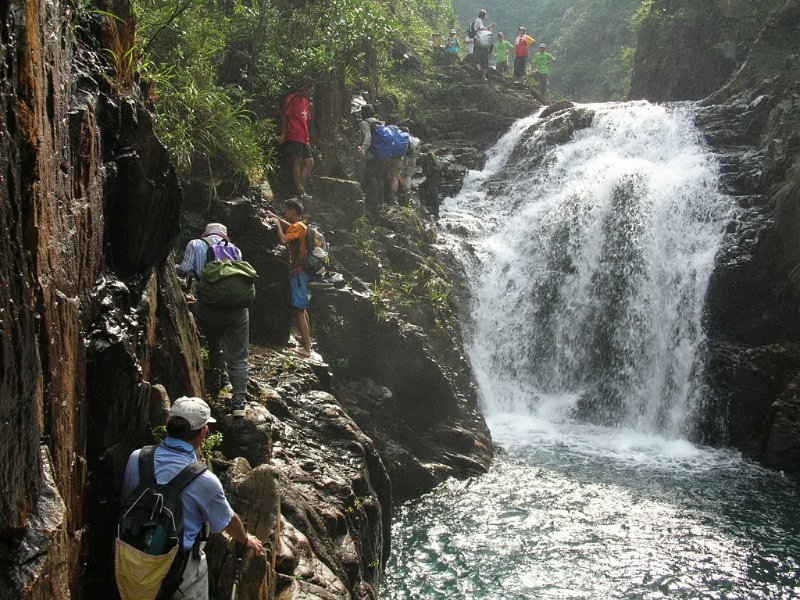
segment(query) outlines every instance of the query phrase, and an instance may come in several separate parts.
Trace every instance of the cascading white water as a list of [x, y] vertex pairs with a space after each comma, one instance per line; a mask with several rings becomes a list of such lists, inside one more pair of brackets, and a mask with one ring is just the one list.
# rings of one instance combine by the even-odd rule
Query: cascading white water
[[797, 484], [745, 461], [734, 451], [699, 447], [686, 439], [698, 400], [702, 366], [702, 312], [707, 283], [731, 203], [717, 192], [717, 167], [692, 125], [691, 106], [669, 107], [631, 103], [582, 107], [543, 121], [534, 116], [519, 122], [495, 147], [483, 171], [469, 173], [463, 192], [444, 205], [441, 224], [468, 267], [473, 301], [465, 335], [485, 414], [495, 442], [502, 448], [487, 474], [464, 481], [449, 480], [425, 496], [401, 506], [395, 516], [384, 598], [543, 600], [658, 598], [800, 598], [800, 513]]
[[800, 598], [800, 488], [784, 477], [742, 460], [735, 451], [699, 447], [686, 439], [700, 394], [703, 343], [702, 312], [707, 283], [731, 203], [717, 192], [717, 167], [692, 125], [691, 106], [669, 107], [631, 103], [583, 107], [542, 121], [535, 116], [519, 121], [494, 149], [483, 172], [470, 172], [462, 193], [445, 204], [441, 222], [468, 268], [473, 301], [465, 335], [485, 414], [495, 442], [502, 448], [487, 474], [464, 481], [449, 480], [425, 496], [401, 506], [395, 516], [384, 598], [543, 600], [658, 598]]
[[703, 343], [702, 315], [705, 291], [731, 204], [717, 191], [718, 168], [693, 125], [690, 106], [666, 107], [642, 103], [584, 106], [579, 111], [595, 113], [590, 126], [576, 130], [569, 141], [557, 146], [544, 142], [565, 124], [543, 128], [535, 116], [517, 123], [494, 150], [483, 173], [472, 173], [461, 194], [445, 205], [446, 218], [463, 226], [472, 219], [479, 274], [473, 278], [473, 306], [468, 348], [486, 414], [579, 414], [588, 420], [674, 437], [687, 431], [697, 402], [698, 353]]

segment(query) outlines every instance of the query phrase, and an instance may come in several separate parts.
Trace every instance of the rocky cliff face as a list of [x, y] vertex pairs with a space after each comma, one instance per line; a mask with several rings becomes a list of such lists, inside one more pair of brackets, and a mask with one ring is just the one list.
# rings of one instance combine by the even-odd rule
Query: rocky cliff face
[[3, 241], [0, 313], [2, 332], [0, 411], [4, 430], [0, 480], [4, 493], [0, 532], [3, 597], [53, 598], [84, 597], [82, 574], [92, 539], [87, 523], [89, 511], [113, 484], [105, 471], [141, 439], [147, 422], [148, 402], [154, 382], [164, 380], [169, 390], [200, 391], [199, 357], [190, 343], [182, 353], [179, 345], [194, 334], [184, 328], [188, 315], [184, 304], [173, 302], [180, 294], [165, 263], [177, 225], [180, 199], [177, 180], [163, 148], [153, 136], [150, 117], [137, 101], [130, 81], [108, 79], [96, 54], [83, 43], [94, 29], [104, 47], [123, 49], [133, 42], [126, 5], [107, 7], [122, 17], [112, 26], [108, 19], [74, 15], [71, 4], [32, 1], [3, 3], [3, 52], [0, 63], [3, 74], [2, 160], [4, 185], [0, 191], [0, 221]]
[[[737, 201], [736, 213], [730, 224], [709, 291], [707, 320], [710, 334], [709, 382], [712, 399], [706, 429], [710, 439], [732, 444], [772, 466], [800, 473], [800, 401], [797, 391], [800, 362], [798, 303], [800, 292], [797, 267], [800, 262], [800, 217], [796, 200], [800, 197], [800, 87], [800, 1], [789, 0], [755, 28], [756, 38], [746, 46], [735, 75], [728, 68], [718, 71], [722, 78], [709, 76], [701, 89], [679, 80], [691, 70], [703, 75], [706, 70], [689, 68], [670, 45], [649, 53], [655, 42], [676, 33], [672, 28], [658, 29], [658, 18], [640, 33], [642, 60], [637, 59], [634, 88], [645, 97], [657, 99], [691, 99], [706, 95], [698, 120], [714, 150], [719, 153], [722, 170], [722, 185]], [[693, 15], [690, 30], [707, 28], [719, 6], [691, 12], [679, 2], [654, 2], [651, 11], [665, 18], [682, 9], [686, 18]], [[660, 89], [649, 61], [657, 54], [662, 62], [675, 64], [672, 70], [660, 70], [671, 87], [669, 92]], [[724, 19], [712, 34], [706, 36], [697, 54], [710, 54], [726, 28]]]
[[[290, 322], [286, 262], [262, 213], [270, 194], [221, 203], [208, 215], [183, 197], [166, 151], [153, 134], [151, 118], [133, 76], [120, 71], [109, 57], [122, 56], [132, 47], [134, 27], [127, 2], [110, 0], [93, 13], [81, 12], [73, 3], [29, 1], [3, 3], [2, 98], [5, 118], [0, 123], [0, 157], [5, 185], [0, 190], [0, 229], [7, 252], [0, 254], [0, 420], [4, 433], [0, 479], [4, 491], [0, 518], [0, 598], [114, 598], [110, 544], [123, 468], [131, 450], [152, 441], [150, 430], [163, 422], [171, 397], [204, 393], [200, 341], [169, 255], [212, 218], [224, 220], [261, 276], [258, 304], [253, 308], [253, 339], [279, 345], [287, 341]], [[267, 562], [245, 557], [241, 598], [375, 598], [388, 550], [392, 499], [416, 494], [446, 477], [484, 471], [491, 458], [491, 442], [477, 407], [459, 340], [447, 256], [431, 256], [432, 226], [404, 209], [363, 221], [363, 204], [356, 184], [319, 178], [319, 205], [310, 207], [341, 251], [341, 275], [318, 290], [315, 336], [334, 366], [334, 377], [323, 363], [301, 361], [280, 350], [254, 347], [249, 417], [235, 421], [228, 417], [225, 397], [213, 406], [225, 438], [214, 464], [236, 509], [269, 550]], [[228, 594], [237, 550], [220, 536], [208, 546], [214, 594]], [[404, 276], [420, 285], [416, 305], [406, 304], [362, 284], [375, 275], [396, 293]]]

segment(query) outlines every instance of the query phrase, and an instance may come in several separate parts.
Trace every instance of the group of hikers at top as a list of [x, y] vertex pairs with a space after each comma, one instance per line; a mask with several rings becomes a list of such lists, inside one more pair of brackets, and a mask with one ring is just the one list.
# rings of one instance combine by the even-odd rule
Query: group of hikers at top
[[[518, 82], [524, 78], [528, 59], [531, 63], [531, 73], [537, 81], [541, 98], [546, 101], [548, 90], [549, 65], [557, 60], [548, 52], [545, 43], [539, 43], [538, 51], [531, 55], [530, 48], [537, 41], [528, 34], [526, 28], [520, 25], [513, 43], [507, 40], [501, 31], [494, 35], [495, 22], [486, 24], [487, 11], [482, 8], [476, 18], [469, 24], [464, 41], [469, 55], [473, 55], [476, 68], [483, 79], [487, 78], [490, 56], [494, 55], [497, 73], [512, 75], [510, 56], [513, 56], [513, 79]], [[454, 28], [449, 30], [449, 37], [442, 46], [438, 41], [438, 33], [431, 38], [431, 50], [436, 51], [443, 51], [454, 58], [458, 56], [460, 43], [457, 30]]]

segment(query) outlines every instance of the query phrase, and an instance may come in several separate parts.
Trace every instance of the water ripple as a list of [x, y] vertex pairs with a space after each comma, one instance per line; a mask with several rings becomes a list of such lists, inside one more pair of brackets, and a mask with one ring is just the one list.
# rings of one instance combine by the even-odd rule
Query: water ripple
[[448, 482], [423, 498], [400, 507], [394, 526], [394, 551], [387, 573], [387, 583], [383, 599], [495, 598], [500, 599], [657, 598], [800, 598], [800, 512], [797, 507], [797, 485], [734, 456], [712, 451], [704, 455], [711, 468], [659, 468], [657, 457], [643, 467], [598, 457], [591, 459], [568, 450], [556, 455], [534, 447], [519, 447], [499, 456], [490, 473], [480, 478]]

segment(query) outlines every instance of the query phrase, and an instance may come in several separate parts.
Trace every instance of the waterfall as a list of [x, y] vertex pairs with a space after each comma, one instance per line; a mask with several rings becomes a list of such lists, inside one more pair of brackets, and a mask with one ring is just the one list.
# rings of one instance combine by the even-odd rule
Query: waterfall
[[473, 252], [464, 254], [472, 274], [470, 318], [466, 328], [467, 349], [486, 414], [534, 415], [548, 419], [576, 419], [670, 437], [690, 436], [702, 399], [703, 306], [713, 262], [731, 209], [730, 201], [717, 189], [718, 166], [694, 125], [692, 105], [660, 106], [637, 103], [581, 106], [545, 119], [534, 116], [517, 122], [490, 153], [485, 170], [469, 174], [461, 193], [444, 204], [443, 226], [459, 235]]

